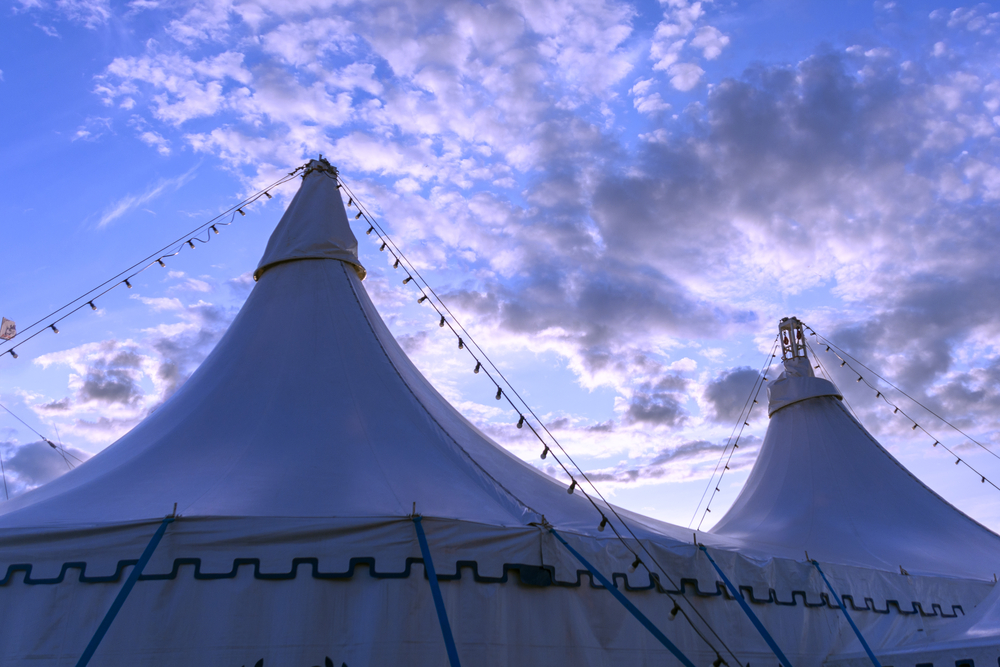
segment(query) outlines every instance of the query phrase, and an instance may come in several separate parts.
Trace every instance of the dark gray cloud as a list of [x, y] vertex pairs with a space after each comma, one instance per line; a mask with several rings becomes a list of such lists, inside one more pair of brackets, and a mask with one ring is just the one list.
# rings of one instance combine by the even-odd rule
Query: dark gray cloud
[[88, 459], [91, 455], [73, 447], [65, 447], [65, 453], [61, 453], [42, 440], [21, 445], [11, 442], [0, 443], [0, 449], [3, 453], [5, 469], [8, 475], [8, 491], [12, 496], [45, 483], [59, 476], [80, 462]]
[[[648, 481], [679, 481], [708, 477], [715, 469], [727, 447], [725, 442], [712, 442], [705, 440], [693, 440], [671, 447], [666, 447], [651, 456], [621, 464], [613, 468], [591, 471], [587, 473], [592, 480], [626, 485]], [[739, 446], [728, 461], [729, 472], [743, 470], [753, 466], [762, 440], [754, 436], [747, 436], [740, 439]]]
[[676, 426], [683, 422], [687, 415], [677, 398], [672, 394], [659, 392], [651, 394], [640, 393], [633, 396], [624, 415], [625, 420], [631, 423], [640, 423], [661, 426]]
[[429, 332], [425, 331], [419, 331], [414, 333], [402, 334], [395, 337], [397, 341], [405, 352], [409, 355], [413, 355], [418, 353], [425, 347], [430, 336]]
[[760, 377], [758, 372], [748, 367], [740, 367], [725, 371], [707, 384], [703, 396], [708, 406], [711, 420], [719, 423], [730, 424], [738, 423], [752, 399], [751, 394]]
[[145, 338], [139, 342], [108, 340], [42, 356], [36, 361], [44, 367], [56, 364], [69, 366], [73, 371], [69, 383], [72, 393], [64, 398], [42, 402], [32, 406], [37, 413], [58, 422], [63, 432], [105, 445], [127, 432], [178, 389], [202, 362], [223, 335], [236, 312], [236, 308], [215, 305], [201, 301], [186, 305], [174, 298], [147, 299], [137, 296], [155, 311], [169, 313], [176, 321], [147, 330]]
[[83, 401], [92, 401], [108, 403], [118, 403], [129, 404], [140, 398], [144, 393], [137, 383], [133, 374], [127, 371], [118, 369], [101, 370], [91, 369], [83, 379], [83, 383], [79, 391], [79, 398]]
[[[682, 403], [686, 398], [684, 393], [689, 383], [688, 379], [668, 372], [654, 381], [643, 382], [636, 385], [623, 416], [624, 423], [673, 427], [683, 424], [688, 415]], [[647, 360], [641, 359], [639, 366]]]

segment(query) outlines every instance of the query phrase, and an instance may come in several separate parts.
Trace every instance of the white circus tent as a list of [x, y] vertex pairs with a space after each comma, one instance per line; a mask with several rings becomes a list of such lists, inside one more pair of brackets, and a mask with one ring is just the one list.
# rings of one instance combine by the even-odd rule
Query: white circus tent
[[[943, 632], [989, 594], [1000, 560], [1000, 539], [952, 508], [907, 473], [839, 406], [834, 386], [812, 377], [797, 358], [786, 363], [786, 375], [771, 385], [771, 427], [750, 484], [713, 533], [698, 533], [698, 541], [748, 601], [768, 638], [757, 631], [688, 530], [594, 503], [505, 452], [452, 408], [414, 367], [381, 320], [360, 281], [364, 276], [333, 167], [315, 160], [267, 246], [251, 296], [215, 350], [179, 392], [123, 438], [72, 472], [0, 506], [0, 665], [77, 665], [89, 650], [94, 665], [317, 665], [442, 665], [459, 658], [466, 665], [654, 665], [677, 658], [595, 578], [559, 537], [624, 593], [624, 598], [696, 665], [708, 665], [721, 656], [729, 665], [775, 659], [766, 639], [776, 642], [792, 665], [817, 665], [860, 648], [803, 551], [822, 562], [833, 586], [849, 599], [861, 632], [878, 648], [898, 646], [923, 633]], [[431, 561], [438, 572], [441, 606], [425, 573]], [[454, 643], [450, 651], [439, 609], [444, 611]], [[860, 513], [865, 494], [880, 512]], [[948, 540], [960, 540], [961, 552], [948, 549]], [[612, 526], [601, 530], [602, 511]]]
[[840, 392], [830, 381], [815, 376], [805, 350], [801, 327], [792, 327], [781, 335], [798, 338], [799, 345], [788, 344], [783, 372], [768, 387], [770, 422], [758, 459], [740, 495], [712, 532], [777, 555], [796, 558], [808, 551], [812, 557], [825, 561], [882, 569], [989, 580], [1000, 566], [1000, 538], [946, 502], [901, 465], [862, 426], [845, 408]]

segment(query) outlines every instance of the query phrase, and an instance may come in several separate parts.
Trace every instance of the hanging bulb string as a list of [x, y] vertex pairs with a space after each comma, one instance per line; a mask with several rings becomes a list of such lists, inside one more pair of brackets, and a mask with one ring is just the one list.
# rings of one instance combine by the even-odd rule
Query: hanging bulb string
[[[171, 242], [93, 288], [18, 331], [12, 339], [0, 341], [0, 356], [9, 353], [16, 358], [14, 350], [52, 326], [87, 306], [93, 307], [92, 302], [144, 271], [154, 264], [165, 265], [162, 260], [177, 255], [185, 245], [193, 246], [193, 241], [207, 244], [213, 232], [218, 235], [217, 226], [230, 226], [238, 210], [251, 204], [264, 197], [271, 198], [268, 191], [289, 181], [300, 171], [305, 168], [304, 164], [272, 184], [239, 202], [228, 209], [179, 238]], [[44, 323], [46, 325], [25, 338], [26, 333]], [[197, 237], [202, 231], [207, 231], [208, 241]], [[58, 319], [51, 320], [51, 317], [63, 313]], [[229, 214], [229, 222], [221, 221]], [[74, 304], [79, 304], [65, 313]], [[175, 248], [172, 252], [165, 252]]]
[[[812, 354], [817, 363], [820, 367], [821, 372], [833, 383], [833, 376], [824, 364], [820, 355], [813, 347], [812, 345], [807, 342], [807, 348]], [[856, 420], [861, 421], [857, 413], [846, 397], [843, 397], [842, 400]]]
[[[716, 494], [720, 491], [720, 485], [731, 460], [743, 431], [747, 424], [760, 391], [766, 380], [766, 372], [776, 355], [777, 335], [771, 349], [755, 379], [754, 384], [741, 411], [738, 421], [734, 426], [726, 445], [721, 453], [715, 469], [709, 479], [703, 494], [696, 507], [688, 527], [691, 527], [702, 503], [709, 490], [714, 488], [703, 513], [697, 529], [699, 530], [708, 512]], [[715, 476], [722, 466], [718, 481], [715, 481]], [[730, 455], [723, 466], [723, 460], [726, 456], [728, 450]], [[729, 444], [733, 444], [733, 449], [729, 451]]]
[[[607, 500], [596, 486], [512, 385], [416, 267], [406, 256], [342, 178], [326, 174], [328, 178], [335, 180], [348, 194], [358, 212], [356, 219], [364, 218], [369, 225], [369, 232], [375, 231], [380, 250], [387, 246], [394, 260], [403, 262], [407, 277], [403, 284], [413, 281], [421, 291], [420, 302], [428, 301], [439, 318], [443, 318], [450, 331], [460, 340], [465, 340], [464, 348], [498, 390], [497, 398], [505, 398], [510, 406], [523, 417], [532, 416], [542, 430], [540, 431], [526, 418], [524, 422], [570, 480], [570, 493], [577, 488], [600, 515], [602, 525], [610, 526], [615, 536], [635, 558], [651, 575], [655, 574], [628, 543], [594, 498], [583, 487], [567, 465], [556, 453], [556, 447], [601, 500], [604, 506], [621, 524], [642, 550], [676, 589], [677, 584], [645, 546], [627, 523]], [[741, 664], [739, 660], [697, 608], [685, 599], [691, 609], [737, 663]], [[699, 637], [717, 654], [716, 650], [683, 609], [684, 617]], [[525, 409], [521, 411], [512, 398], [511, 393]], [[488, 364], [496, 376], [481, 362], [480, 357]], [[551, 440], [554, 447], [546, 442], [542, 432]], [[667, 594], [675, 604], [676, 600]]]
[[[82, 302], [43, 328], [35, 332], [4, 351], [0, 355], [10, 353], [16, 360], [17, 356], [15, 349], [28, 342], [38, 335], [44, 332], [46, 328], [51, 330], [55, 333], [60, 333], [56, 325], [88, 306], [96, 312], [97, 308], [94, 302], [110, 292], [124, 284], [127, 288], [132, 288], [131, 280], [155, 264], [165, 266], [163, 259], [175, 256], [187, 245], [194, 247], [192, 240], [196, 240], [202, 243], [208, 243], [208, 240], [203, 241], [199, 238], [193, 237], [181, 243], [173, 253], [161, 255], [138, 270], [103, 290], [96, 293], [92, 291], [83, 296], [91, 298], [87, 301]], [[232, 216], [236, 216], [234, 211], [229, 222], [217, 222], [212, 225], [213, 229], [217, 225], [227, 226], [232, 224]], [[209, 241], [211, 236], [209, 231]]]
[[957, 426], [918, 401], [900, 388], [824, 337], [815, 332], [811, 327], [804, 325], [818, 340], [822, 340], [823, 344], [837, 350], [838, 356], [842, 355], [855, 363], [869, 373], [905, 397], [967, 439], [989, 453], [994, 457], [1000, 459], [1000, 455], [990, 449]]
[[[769, 352], [756, 378], [739, 416], [739, 420], [734, 426], [714, 470], [687, 526], [691, 527], [706, 496], [711, 488], [715, 487], [702, 514], [702, 518], [698, 525], [699, 530], [719, 489], [725, 473], [729, 468], [729, 464], [748, 421], [753, 410], [753, 406], [757, 404], [757, 399], [766, 379], [767, 371], [776, 355], [779, 339], [776, 335]], [[714, 479], [719, 470], [722, 465], [721, 473], [717, 482]], [[729, 457], [723, 466], [722, 462], [728, 450]]]
[[[939, 446], [955, 458], [955, 465], [962, 464], [982, 479], [981, 483], [988, 484], [1000, 492], [1000, 487], [983, 473], [960, 456], [952, 449], [921, 425], [904, 410], [890, 400], [881, 390], [874, 386], [845, 359], [848, 355], [841, 356], [837, 347], [808, 327], [817, 340], [821, 339], [829, 352], [834, 355], [846, 365], [858, 377], [857, 381], [862, 382], [876, 393], [876, 398], [881, 398], [888, 406], [893, 408], [893, 414], [901, 414], [911, 425], [911, 430], [919, 430], [932, 439], [934, 448]], [[896, 387], [860, 362], [856, 362], [867, 371], [898, 391], [922, 408], [950, 426], [951, 424], [931, 411], [901, 390]], [[966, 435], [969, 440], [976, 444], [980, 444], [983, 449], [996, 456], [993, 452]]]

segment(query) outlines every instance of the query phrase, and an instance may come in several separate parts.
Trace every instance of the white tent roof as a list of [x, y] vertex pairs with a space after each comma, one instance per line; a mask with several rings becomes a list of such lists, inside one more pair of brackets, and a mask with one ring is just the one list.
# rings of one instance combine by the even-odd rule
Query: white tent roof
[[803, 558], [805, 550], [819, 561], [858, 565], [896, 571], [901, 566], [910, 573], [933, 573], [948, 576], [990, 579], [1000, 568], [1000, 538], [946, 502], [917, 479], [877, 442], [845, 408], [833, 383], [813, 376], [808, 357], [786, 361], [783, 373], [768, 385], [770, 423], [755, 466], [736, 501], [711, 532], [755, 548], [791, 558]]
[[[424, 567], [411, 512], [420, 513], [437, 571], [448, 579], [445, 602], [465, 664], [654, 665], [667, 660], [665, 649], [608, 594], [587, 584], [579, 563], [541, 524], [543, 514], [596, 568], [612, 577], [662, 627], [671, 614], [672, 599], [656, 591], [647, 571], [627, 568], [635, 556], [610, 530], [598, 531], [599, 516], [585, 498], [502, 450], [453, 409], [410, 362], [376, 312], [361, 282], [356, 246], [333, 173], [313, 166], [269, 243], [252, 294], [214, 351], [178, 392], [131, 432], [87, 462], [48, 484], [0, 505], [0, 662], [58, 667], [76, 661], [110, 606], [122, 575], [175, 504], [182, 519], [172, 522], [96, 655], [101, 665], [191, 665], [316, 664], [331, 654], [347, 664], [444, 664], [444, 648], [422, 571]], [[784, 386], [774, 382], [772, 396], [785, 404], [774, 413], [760, 460], [743, 495], [716, 535], [698, 535], [736, 584], [764, 595], [757, 612], [796, 665], [812, 667], [847, 645], [837, 625], [810, 615], [834, 612], [805, 605], [824, 588], [800, 549], [825, 562], [856, 564], [826, 569], [840, 591], [882, 608], [899, 599], [946, 610], [982, 600], [988, 583], [893, 574], [896, 564], [952, 576], [977, 576], [996, 562], [997, 538], [947, 505], [906, 473], [843, 412], [830, 384], [801, 378]], [[717, 575], [685, 529], [619, 510], [665, 575], [711, 595], [696, 605], [746, 661], [770, 660], [770, 649], [749, 627], [738, 605], [715, 594]], [[677, 621], [665, 629], [697, 664], [710, 664], [716, 654], [684, 621]], [[881, 642], [897, 642], [900, 622], [872, 614], [859, 622]], [[916, 524], [922, 516], [941, 536]]]
[[[84, 464], [44, 486], [0, 504], [0, 530], [118, 524], [160, 518], [173, 510], [186, 517], [399, 518], [416, 510], [423, 515], [500, 527], [547, 522], [565, 530], [612, 540], [611, 531], [598, 532], [599, 515], [582, 496], [506, 452], [467, 421], [420, 374], [383, 323], [360, 281], [363, 272], [336, 179], [329, 171], [312, 169], [274, 232], [258, 269], [259, 281], [222, 341], [179, 391], [131, 432]], [[769, 387], [774, 413], [758, 462], [736, 504], [709, 535], [699, 534], [699, 541], [760, 559], [777, 556], [801, 561], [805, 551], [824, 562], [986, 579], [999, 570], [1000, 538], [951, 507], [902, 468], [842, 407], [832, 384], [812, 376], [807, 363], [805, 372], [786, 373]], [[691, 545], [690, 530], [619, 510], [636, 533], [665, 545]]]
[[[180, 390], [128, 434], [82, 465], [46, 485], [0, 504], [0, 529], [66, 525], [109, 524], [163, 518], [177, 502], [177, 512], [186, 517], [403, 517], [416, 510], [426, 516], [464, 520], [497, 526], [521, 526], [546, 520], [561, 528], [596, 534], [600, 516], [584, 498], [503, 450], [459, 414], [413, 366], [379, 316], [360, 281], [363, 272], [336, 179], [328, 171], [311, 170], [274, 232], [258, 269], [259, 282], [218, 346]], [[645, 517], [633, 517], [641, 534], [661, 533], [670, 526]], [[690, 532], [677, 530], [689, 544]]]
[[358, 243], [351, 230], [339, 191], [335, 186], [335, 176], [326, 171], [322, 163], [314, 160], [307, 165], [304, 176], [315, 174], [320, 177], [305, 179], [269, 240], [264, 253], [253, 275], [255, 282], [269, 268], [281, 263], [303, 259], [337, 259], [351, 264], [360, 278], [364, 280], [366, 273], [358, 258]]

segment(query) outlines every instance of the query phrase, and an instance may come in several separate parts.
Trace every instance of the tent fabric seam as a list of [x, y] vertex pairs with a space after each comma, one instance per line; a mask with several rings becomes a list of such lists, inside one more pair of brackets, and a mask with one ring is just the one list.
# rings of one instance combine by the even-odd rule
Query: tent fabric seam
[[337, 261], [351, 265], [362, 281], [366, 276], [366, 269], [359, 263], [346, 259], [318, 255], [312, 256], [295, 257], [271, 262], [265, 266], [258, 268], [254, 275], [255, 282], [259, 282], [260, 279], [266, 271], [279, 265], [298, 261], [319, 260], [328, 260]]
[[[462, 454], [483, 474], [525, 509], [537, 515], [542, 514], [524, 502], [490, 474], [440, 423], [414, 392], [386, 350], [360, 301], [353, 283], [347, 278], [347, 282], [351, 289], [360, 310], [372, 334], [393, 370], [414, 400], [447, 438], [452, 441]], [[346, 267], [343, 274], [347, 277]]]

